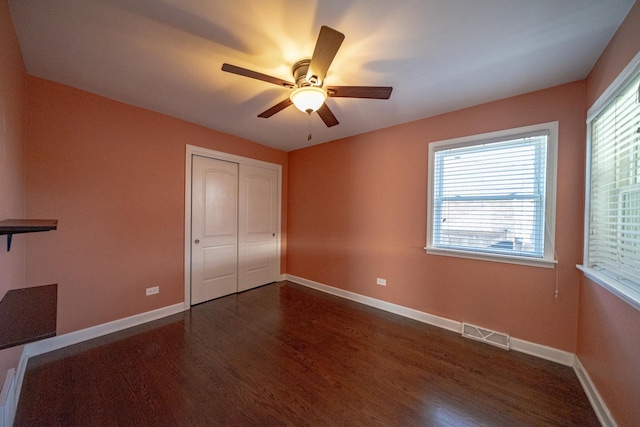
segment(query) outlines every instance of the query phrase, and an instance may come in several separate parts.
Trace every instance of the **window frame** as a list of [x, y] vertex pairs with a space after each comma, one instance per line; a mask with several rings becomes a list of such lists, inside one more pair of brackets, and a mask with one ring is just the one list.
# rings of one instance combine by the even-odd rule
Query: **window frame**
[[640, 286], [622, 278], [617, 278], [590, 266], [589, 251], [591, 216], [591, 175], [592, 153], [592, 123], [630, 83], [640, 75], [640, 51], [629, 63], [589, 109], [587, 113], [586, 128], [587, 137], [586, 144], [585, 185], [584, 235], [583, 264], [578, 264], [577, 268], [595, 283], [601, 286], [638, 310], [640, 310]]
[[[555, 228], [557, 173], [557, 154], [559, 125], [558, 121], [550, 122], [480, 134], [428, 143], [427, 216], [426, 244], [425, 248], [426, 254], [441, 255], [488, 261], [523, 265], [550, 268], [554, 268], [557, 262], [555, 254]], [[435, 152], [444, 149], [441, 147], [456, 148], [504, 141], [542, 132], [548, 132], [547, 141], [546, 187], [544, 243], [544, 253], [542, 258], [538, 258], [490, 252], [433, 247], [434, 224], [434, 213], [435, 157]]]

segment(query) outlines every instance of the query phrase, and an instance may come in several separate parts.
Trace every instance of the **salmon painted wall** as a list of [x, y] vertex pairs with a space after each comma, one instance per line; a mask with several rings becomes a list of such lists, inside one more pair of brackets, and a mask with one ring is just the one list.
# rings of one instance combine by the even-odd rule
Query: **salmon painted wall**
[[[283, 165], [283, 186], [286, 191], [287, 153], [156, 113], [131, 106], [29, 75], [27, 82], [27, 176], [26, 180], [27, 212], [30, 217], [59, 219], [57, 232], [28, 235], [26, 280], [30, 285], [58, 283], [58, 333], [65, 333], [178, 303], [184, 300], [183, 260], [184, 256], [185, 145], [189, 144]], [[159, 285], [160, 294], [146, 297], [145, 288]], [[286, 227], [286, 204], [283, 208], [283, 227]], [[286, 268], [283, 259], [281, 270]]]
[[[577, 354], [614, 418], [620, 426], [637, 425], [640, 415], [640, 359], [638, 353], [640, 346], [640, 312], [628, 304], [585, 277], [582, 277], [579, 302], [578, 345]], [[640, 3], [636, 2], [588, 77], [586, 82], [587, 94], [587, 107], [590, 107], [637, 53], [640, 52]]]
[[[287, 269], [289, 274], [458, 321], [464, 321], [507, 333], [517, 338], [572, 352], [576, 349], [577, 308], [579, 276], [575, 266], [581, 259], [584, 151], [584, 81], [503, 100], [296, 151], [289, 153], [289, 215]], [[556, 271], [552, 269], [488, 262], [425, 254], [427, 194], [427, 155], [429, 142], [540, 123], [559, 120], [559, 154], [556, 241], [559, 260], [559, 299], [554, 298]], [[387, 287], [376, 286], [376, 277], [387, 279]]]
[[[24, 181], [25, 177], [24, 142], [24, 126], [26, 87], [26, 74], [7, 0], [1, 0], [0, 5], [0, 220], [25, 217], [25, 208]], [[6, 237], [2, 236], [0, 240], [0, 298], [4, 297], [7, 290], [25, 287], [25, 240], [17, 236], [12, 242], [11, 252], [6, 252]], [[5, 370], [16, 366], [22, 347], [0, 350], [0, 383], [4, 380]]]

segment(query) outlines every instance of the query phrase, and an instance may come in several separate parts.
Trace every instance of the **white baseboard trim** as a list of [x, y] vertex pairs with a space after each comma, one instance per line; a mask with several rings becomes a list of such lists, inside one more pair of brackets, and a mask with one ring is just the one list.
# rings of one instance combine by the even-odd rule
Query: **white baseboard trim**
[[184, 311], [184, 303], [180, 303], [124, 318], [91, 327], [66, 334], [31, 343], [26, 345], [23, 351], [22, 357], [26, 356], [29, 357], [45, 353], [85, 341], [115, 332], [169, 316]]
[[[457, 321], [423, 312], [388, 302], [330, 286], [296, 276], [292, 275], [287, 275], [287, 280], [305, 286], [327, 293], [357, 302], [412, 319], [458, 333], [461, 333], [462, 327], [462, 322]], [[511, 337], [510, 340], [512, 350], [528, 354], [537, 357], [555, 362], [567, 366], [574, 366], [575, 355], [565, 351]]]
[[35, 356], [85, 341], [123, 330], [185, 311], [184, 303], [180, 303], [124, 318], [65, 334], [35, 342], [25, 345], [16, 372], [14, 406], [10, 408], [13, 412], [11, 420], [15, 416], [23, 380], [29, 358]]
[[[9, 370], [4, 386], [0, 391], [0, 402], [6, 403], [1, 409], [0, 427], [7, 427], [11, 425], [16, 412], [22, 384], [29, 357], [38, 355], [159, 319], [188, 310], [182, 302], [173, 305], [66, 334], [25, 345], [17, 370]], [[578, 357], [572, 353], [510, 337], [511, 350], [520, 352], [568, 366], [572, 366], [601, 424], [606, 427], [616, 427], [618, 426]], [[287, 280], [317, 290], [389, 312], [457, 333], [461, 331], [463, 323], [402, 306], [291, 275], [280, 275], [282, 280]], [[9, 375], [12, 379], [7, 386]]]
[[605, 427], [617, 427], [617, 424], [614, 419], [604, 401], [598, 392], [588, 373], [577, 356], [576, 355], [573, 367], [576, 374], [601, 424]]
[[292, 275], [287, 275], [287, 280], [307, 287], [373, 307], [419, 321], [451, 331], [456, 332], [461, 332], [461, 323], [448, 319], [409, 308], [341, 289]]
[[511, 337], [510, 340], [510, 346], [512, 350], [530, 355], [557, 363], [567, 366], [574, 367], [575, 354], [569, 352], [539, 344], [537, 344]]
[[[573, 367], [576, 374], [601, 424], [606, 427], [617, 427], [617, 424], [611, 414], [585, 369], [576, 355], [569, 352], [511, 337], [510, 346], [512, 350], [530, 355], [564, 365]], [[311, 288], [399, 315], [455, 332], [461, 332], [462, 323], [449, 319], [433, 315], [352, 292], [330, 286], [292, 275], [287, 275], [287, 280]]]
[[17, 407], [15, 400], [16, 395], [15, 392], [16, 381], [15, 376], [15, 369], [8, 369], [2, 388], [0, 391], [0, 427], [12, 427], [15, 415], [15, 410]]

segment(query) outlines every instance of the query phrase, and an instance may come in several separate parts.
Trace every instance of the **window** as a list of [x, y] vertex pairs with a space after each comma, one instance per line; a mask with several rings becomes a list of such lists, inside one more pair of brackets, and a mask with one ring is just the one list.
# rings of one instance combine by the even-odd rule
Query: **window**
[[588, 129], [588, 150], [584, 265], [579, 267], [590, 277], [640, 309], [640, 61], [637, 57], [625, 70], [589, 111], [587, 123]]
[[544, 124], [433, 143], [429, 144], [429, 209], [427, 233], [427, 252], [431, 253], [552, 267], [554, 263], [553, 238], [554, 234], [556, 162], [558, 123], [554, 122]]

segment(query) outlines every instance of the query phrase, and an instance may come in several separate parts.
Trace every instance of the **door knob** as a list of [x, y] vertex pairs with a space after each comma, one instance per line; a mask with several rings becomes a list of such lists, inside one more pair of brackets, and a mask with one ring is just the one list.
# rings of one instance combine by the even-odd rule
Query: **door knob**
[[197, 244], [201, 243], [200, 242], [199, 238], [198, 240], [197, 238], [194, 243]]

